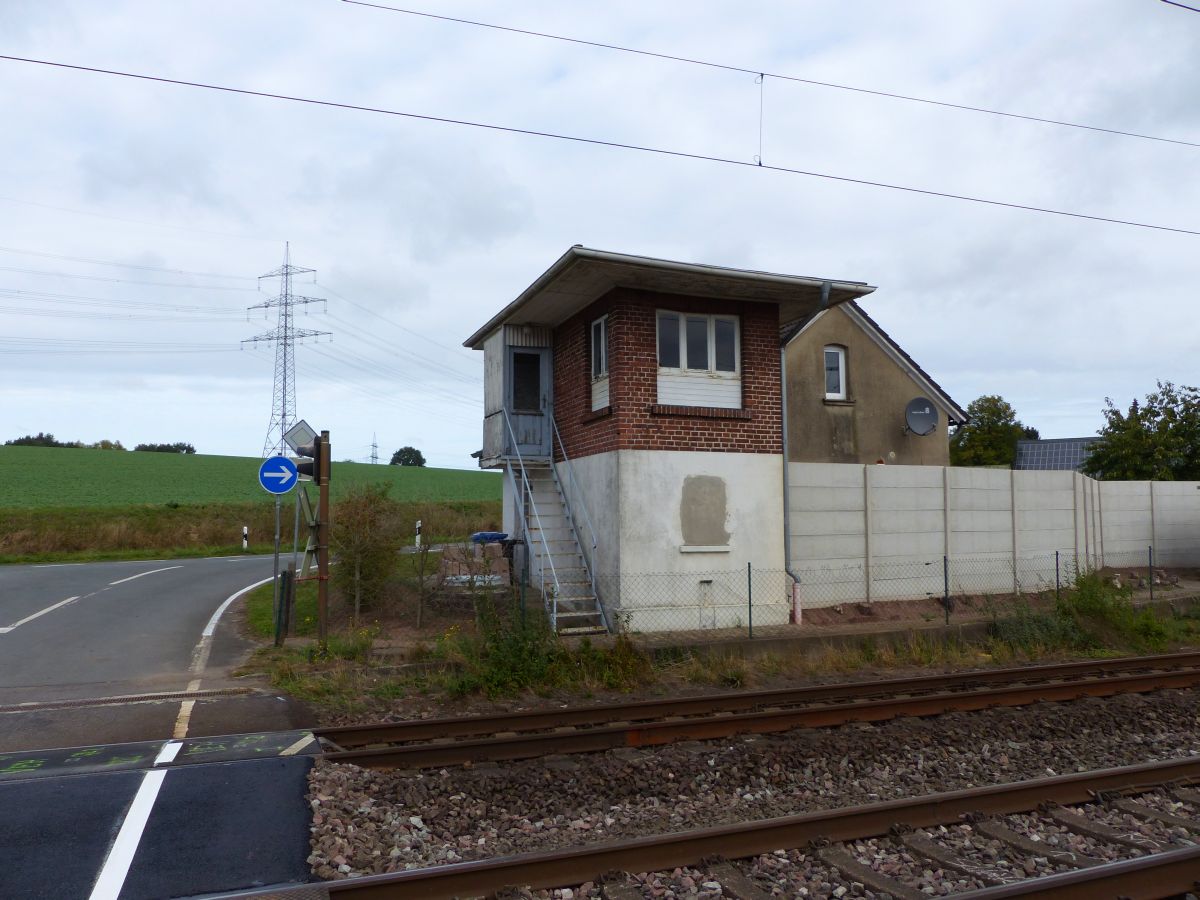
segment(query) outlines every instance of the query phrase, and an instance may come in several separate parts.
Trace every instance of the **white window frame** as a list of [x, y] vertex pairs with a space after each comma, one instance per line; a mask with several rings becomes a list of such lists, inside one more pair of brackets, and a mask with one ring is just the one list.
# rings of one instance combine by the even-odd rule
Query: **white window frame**
[[827, 345], [823, 348], [822, 357], [822, 385], [827, 387], [827, 368], [826, 355], [831, 352], [836, 353], [838, 358], [839, 391], [831, 392], [826, 389], [824, 393], [825, 399], [832, 400], [848, 400], [847, 356], [845, 347], [838, 345]]
[[[678, 339], [680, 366], [674, 367], [658, 366], [659, 371], [663, 372], [701, 377], [709, 376], [714, 377], [741, 378], [740, 317], [735, 315], [687, 313], [669, 309], [657, 309], [655, 313], [656, 325], [655, 344], [656, 360], [658, 363], [659, 342], [662, 314], [677, 316], [679, 330]], [[708, 367], [704, 369], [687, 368], [686, 322], [688, 318], [702, 318], [707, 320]], [[715, 324], [718, 320], [730, 322], [734, 324], [734, 370], [716, 370], [716, 353]]]
[[[589, 331], [589, 363], [592, 382], [608, 378], [609, 373], [607, 331], [608, 315], [604, 315], [590, 324]], [[602, 364], [600, 371], [596, 372], [596, 349], [595, 332], [598, 325], [600, 329], [600, 337]]]

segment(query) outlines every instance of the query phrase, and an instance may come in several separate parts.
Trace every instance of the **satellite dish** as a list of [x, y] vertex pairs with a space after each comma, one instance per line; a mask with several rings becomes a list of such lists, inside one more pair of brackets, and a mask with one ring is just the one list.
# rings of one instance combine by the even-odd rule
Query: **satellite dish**
[[931, 401], [923, 397], [916, 397], [908, 403], [905, 410], [906, 430], [920, 436], [925, 436], [934, 432], [938, 425], [938, 411]]

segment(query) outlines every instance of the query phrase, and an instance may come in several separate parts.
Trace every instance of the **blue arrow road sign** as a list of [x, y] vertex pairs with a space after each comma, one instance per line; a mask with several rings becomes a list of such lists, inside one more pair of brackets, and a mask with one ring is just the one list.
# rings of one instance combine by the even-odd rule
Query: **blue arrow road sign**
[[295, 464], [291, 459], [284, 457], [270, 457], [263, 461], [258, 472], [258, 480], [263, 489], [272, 494], [283, 494], [288, 492], [297, 484], [298, 472]]

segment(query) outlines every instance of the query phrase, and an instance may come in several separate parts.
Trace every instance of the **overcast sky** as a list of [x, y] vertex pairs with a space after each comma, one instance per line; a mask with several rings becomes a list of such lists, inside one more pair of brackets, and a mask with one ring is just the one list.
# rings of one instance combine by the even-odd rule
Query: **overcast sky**
[[[376, 433], [383, 462], [402, 444], [421, 448], [433, 466], [470, 467], [481, 437], [481, 358], [459, 344], [573, 244], [682, 260], [869, 282], [880, 288], [863, 305], [962, 406], [983, 393], [1001, 393], [1046, 438], [1095, 433], [1106, 395], [1125, 405], [1162, 379], [1198, 383], [1196, 277], [1200, 237], [1026, 212], [773, 172], [0, 60], [0, 440], [45, 430], [62, 439], [191, 442], [202, 452], [257, 456], [270, 415], [274, 350], [238, 347], [275, 321], [244, 309], [271, 297], [277, 285], [254, 278], [279, 266], [288, 240], [294, 263], [319, 270], [293, 286], [299, 293], [327, 298], [297, 324], [334, 335], [298, 347], [299, 415], [332, 432], [335, 458], [366, 459]], [[0, 53], [752, 161], [759, 152], [759, 87], [754, 76], [321, 0], [206, 0], [202, 2], [0, 0]], [[431, 2], [417, 9], [819, 80], [1200, 143], [1200, 15], [1154, 0], [919, 0], [863, 2]], [[948, 109], [769, 78], [763, 88], [762, 161], [775, 165], [1200, 231], [1200, 149]]]

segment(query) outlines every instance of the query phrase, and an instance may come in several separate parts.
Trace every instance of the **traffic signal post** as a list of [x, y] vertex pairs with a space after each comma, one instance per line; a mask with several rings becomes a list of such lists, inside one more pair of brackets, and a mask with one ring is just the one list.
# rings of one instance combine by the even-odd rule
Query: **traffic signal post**
[[[329, 432], [325, 430], [308, 444], [296, 448], [300, 458], [295, 462], [301, 483], [299, 493], [300, 509], [309, 531], [303, 558], [296, 582], [317, 580], [318, 601], [317, 618], [318, 642], [323, 650], [327, 645], [328, 631], [329, 526], [330, 522], [330, 508], [329, 491], [331, 460]], [[318, 488], [317, 509], [313, 510], [311, 498], [304, 482], [314, 482]], [[310, 574], [315, 557], [316, 575]]]

